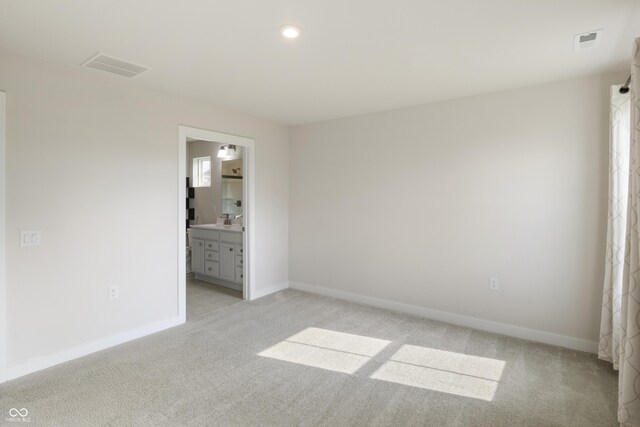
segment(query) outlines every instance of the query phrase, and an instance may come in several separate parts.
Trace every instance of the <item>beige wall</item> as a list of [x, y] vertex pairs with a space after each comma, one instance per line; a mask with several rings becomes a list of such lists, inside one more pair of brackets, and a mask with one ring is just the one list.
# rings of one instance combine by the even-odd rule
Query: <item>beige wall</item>
[[[183, 98], [143, 88], [132, 81], [82, 69], [54, 66], [33, 60], [0, 53], [0, 90], [7, 91], [7, 282], [8, 366], [13, 367], [31, 359], [47, 356], [159, 321], [177, 316], [178, 124], [255, 138], [256, 144], [256, 255], [262, 261], [256, 271], [256, 290], [286, 283], [288, 275], [288, 129], [271, 122], [215, 108]], [[42, 246], [20, 249], [18, 236], [21, 229], [42, 230]], [[107, 288], [112, 285], [120, 285], [120, 299], [107, 301]]]
[[[626, 74], [612, 74], [563, 82], [298, 127], [291, 130], [290, 281], [297, 282], [454, 313], [596, 342], [600, 316], [607, 209], [608, 87], [626, 80]], [[501, 291], [488, 291], [489, 276], [500, 278]]]

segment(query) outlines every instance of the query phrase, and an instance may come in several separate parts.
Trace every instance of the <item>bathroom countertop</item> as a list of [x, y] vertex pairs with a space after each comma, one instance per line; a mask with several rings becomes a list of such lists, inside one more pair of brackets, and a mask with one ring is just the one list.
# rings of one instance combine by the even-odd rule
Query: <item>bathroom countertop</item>
[[198, 229], [211, 230], [216, 230], [243, 233], [242, 225], [236, 224], [228, 226], [215, 224], [197, 224], [195, 225], [191, 225], [190, 228]]

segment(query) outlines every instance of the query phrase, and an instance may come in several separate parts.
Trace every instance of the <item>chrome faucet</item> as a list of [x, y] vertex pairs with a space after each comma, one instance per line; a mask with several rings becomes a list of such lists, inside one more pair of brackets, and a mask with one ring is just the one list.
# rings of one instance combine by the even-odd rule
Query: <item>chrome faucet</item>
[[238, 219], [243, 217], [243, 216], [241, 213], [240, 215], [236, 215], [235, 214], [234, 219]]

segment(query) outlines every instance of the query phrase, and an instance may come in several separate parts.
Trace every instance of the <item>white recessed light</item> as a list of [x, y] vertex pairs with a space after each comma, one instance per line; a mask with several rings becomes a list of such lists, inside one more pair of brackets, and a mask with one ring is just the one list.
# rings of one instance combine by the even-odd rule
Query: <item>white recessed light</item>
[[302, 30], [300, 27], [293, 25], [286, 25], [281, 28], [281, 33], [285, 38], [294, 39], [298, 37], [301, 34]]

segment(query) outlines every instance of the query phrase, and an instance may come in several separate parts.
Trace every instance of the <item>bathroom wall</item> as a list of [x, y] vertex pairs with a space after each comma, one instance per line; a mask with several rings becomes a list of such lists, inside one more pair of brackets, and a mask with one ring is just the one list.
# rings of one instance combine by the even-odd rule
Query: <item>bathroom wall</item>
[[[225, 175], [238, 175], [242, 176], [243, 174], [243, 169], [242, 171], [243, 164], [242, 159], [237, 159], [233, 160], [230, 160], [222, 162], [222, 174]], [[237, 169], [241, 169], [239, 174], [234, 173], [233, 169]], [[241, 149], [241, 147], [237, 148]]]
[[[328, 294], [365, 296], [473, 318], [502, 324], [553, 334], [593, 351], [598, 337], [605, 251], [607, 196], [609, 85], [624, 83], [629, 73], [615, 73], [296, 127], [291, 130], [290, 284], [311, 285]], [[500, 278], [500, 291], [489, 291], [488, 277]]]
[[[178, 244], [178, 210], [185, 208], [178, 196], [178, 157], [178, 124], [255, 138], [256, 169], [255, 206], [256, 256], [262, 261], [256, 268], [255, 286], [258, 294], [288, 282], [288, 221], [289, 159], [288, 128], [275, 123], [141, 86], [139, 80], [131, 80], [75, 67], [61, 67], [0, 51], [0, 90], [7, 91], [7, 323], [8, 331], [7, 354], [10, 373], [23, 372], [79, 354], [121, 336], [136, 336], [140, 330], [177, 318]], [[42, 245], [34, 247], [19, 247], [19, 230], [42, 230]], [[119, 285], [120, 298], [108, 301], [108, 287]]]
[[221, 197], [222, 199], [221, 188], [222, 162], [217, 156], [219, 148], [223, 145], [215, 142], [203, 141], [192, 141], [187, 143], [187, 173], [190, 179], [190, 185], [193, 186], [193, 158], [211, 156], [211, 187], [198, 187], [194, 188], [195, 198], [190, 201], [195, 209], [196, 220], [192, 221], [192, 224], [206, 224], [215, 223], [217, 219], [221, 216], [222, 210]]

